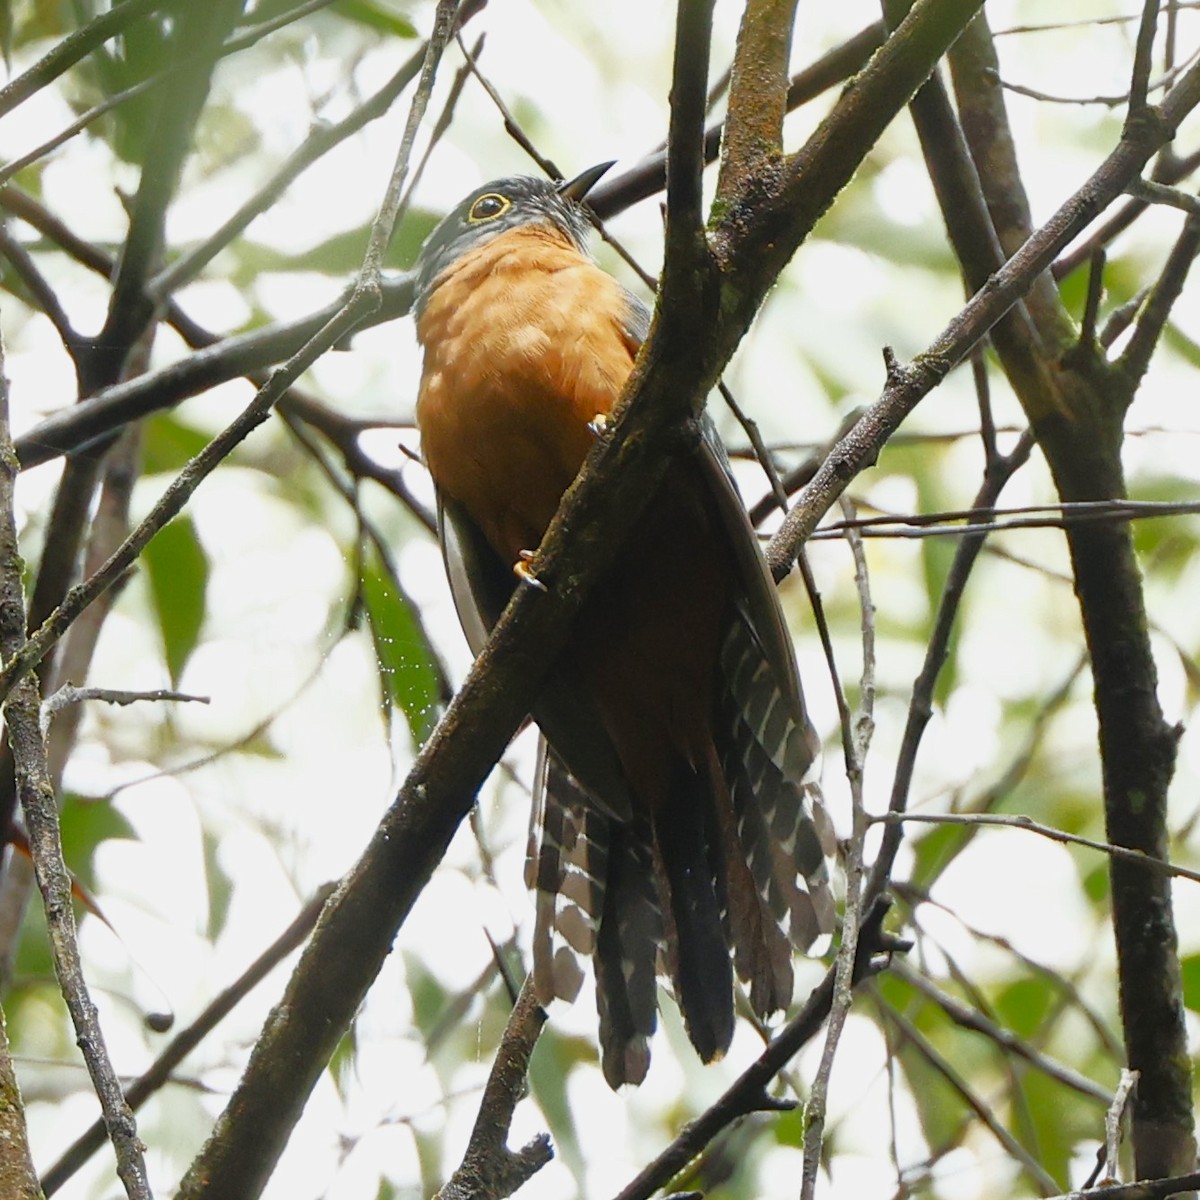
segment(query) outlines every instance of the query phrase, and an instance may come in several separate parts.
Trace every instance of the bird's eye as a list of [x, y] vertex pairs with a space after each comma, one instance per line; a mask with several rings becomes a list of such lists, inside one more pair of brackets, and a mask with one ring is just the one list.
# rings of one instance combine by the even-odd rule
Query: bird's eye
[[472, 205], [468, 214], [468, 220], [472, 223], [479, 223], [493, 220], [507, 211], [511, 206], [511, 201], [506, 197], [496, 193], [488, 193], [477, 199]]

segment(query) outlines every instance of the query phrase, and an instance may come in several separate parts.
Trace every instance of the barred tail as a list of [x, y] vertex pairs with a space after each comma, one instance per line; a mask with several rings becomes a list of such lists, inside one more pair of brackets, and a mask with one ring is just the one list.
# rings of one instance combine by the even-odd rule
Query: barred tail
[[[760, 644], [744, 621], [735, 620], [730, 625], [720, 659], [721, 690], [718, 699], [719, 754], [740, 849], [762, 907], [764, 917], [784, 931], [791, 945], [802, 952], [833, 928], [835, 912], [826, 861], [836, 850], [832, 829], [815, 785], [805, 781], [816, 754], [815, 736], [802, 712], [796, 712], [778, 686]], [[790, 981], [785, 995], [759, 987], [765, 1008], [751, 999], [759, 1013], [780, 1007], [790, 999]], [[748, 977], [739, 962], [739, 974]]]

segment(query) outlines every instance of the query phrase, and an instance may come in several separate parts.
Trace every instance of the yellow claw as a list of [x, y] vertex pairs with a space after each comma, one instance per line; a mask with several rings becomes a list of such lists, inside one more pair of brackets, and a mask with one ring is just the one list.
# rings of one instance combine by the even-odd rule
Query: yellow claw
[[602, 412], [596, 414], [588, 424], [588, 429], [598, 438], [605, 436], [610, 428], [610, 419], [608, 414]]
[[517, 562], [513, 564], [513, 572], [522, 583], [543, 592], [548, 590], [545, 584], [535, 575], [531, 564], [535, 557], [535, 551], [521, 550]]

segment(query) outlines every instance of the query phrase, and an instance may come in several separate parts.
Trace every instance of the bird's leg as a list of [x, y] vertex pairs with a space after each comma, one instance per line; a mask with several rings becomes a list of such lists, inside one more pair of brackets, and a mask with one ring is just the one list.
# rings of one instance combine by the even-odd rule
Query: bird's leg
[[597, 438], [602, 438], [608, 433], [611, 426], [609, 414], [601, 412], [596, 414], [588, 424], [587, 427]]
[[536, 556], [536, 552], [524, 549], [519, 551], [518, 561], [513, 564], [513, 572], [522, 583], [543, 592], [548, 590], [546, 586], [534, 573], [533, 569], [530, 565]]

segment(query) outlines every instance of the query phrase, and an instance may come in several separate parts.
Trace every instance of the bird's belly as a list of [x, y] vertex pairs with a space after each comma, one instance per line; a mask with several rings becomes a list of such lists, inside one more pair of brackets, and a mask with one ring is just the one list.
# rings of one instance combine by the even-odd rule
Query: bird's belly
[[546, 284], [524, 296], [496, 276], [483, 280], [452, 304], [431, 305], [421, 324], [427, 354], [417, 410], [426, 462], [439, 488], [463, 505], [499, 554], [514, 562], [519, 551], [537, 547], [564, 493], [576, 475], [594, 439], [588, 425], [598, 413], [609, 414], [632, 365], [628, 350], [608, 324], [582, 321], [573, 289]]
[[565, 419], [558, 396], [548, 395], [530, 379], [481, 379], [468, 388], [461, 387], [463, 363], [456, 363], [450, 377], [429, 376], [421, 398], [422, 449], [431, 472], [440, 489], [463, 505], [492, 545], [507, 561], [515, 562], [520, 551], [536, 549], [565, 492], [581, 466], [592, 439], [585, 422]]

